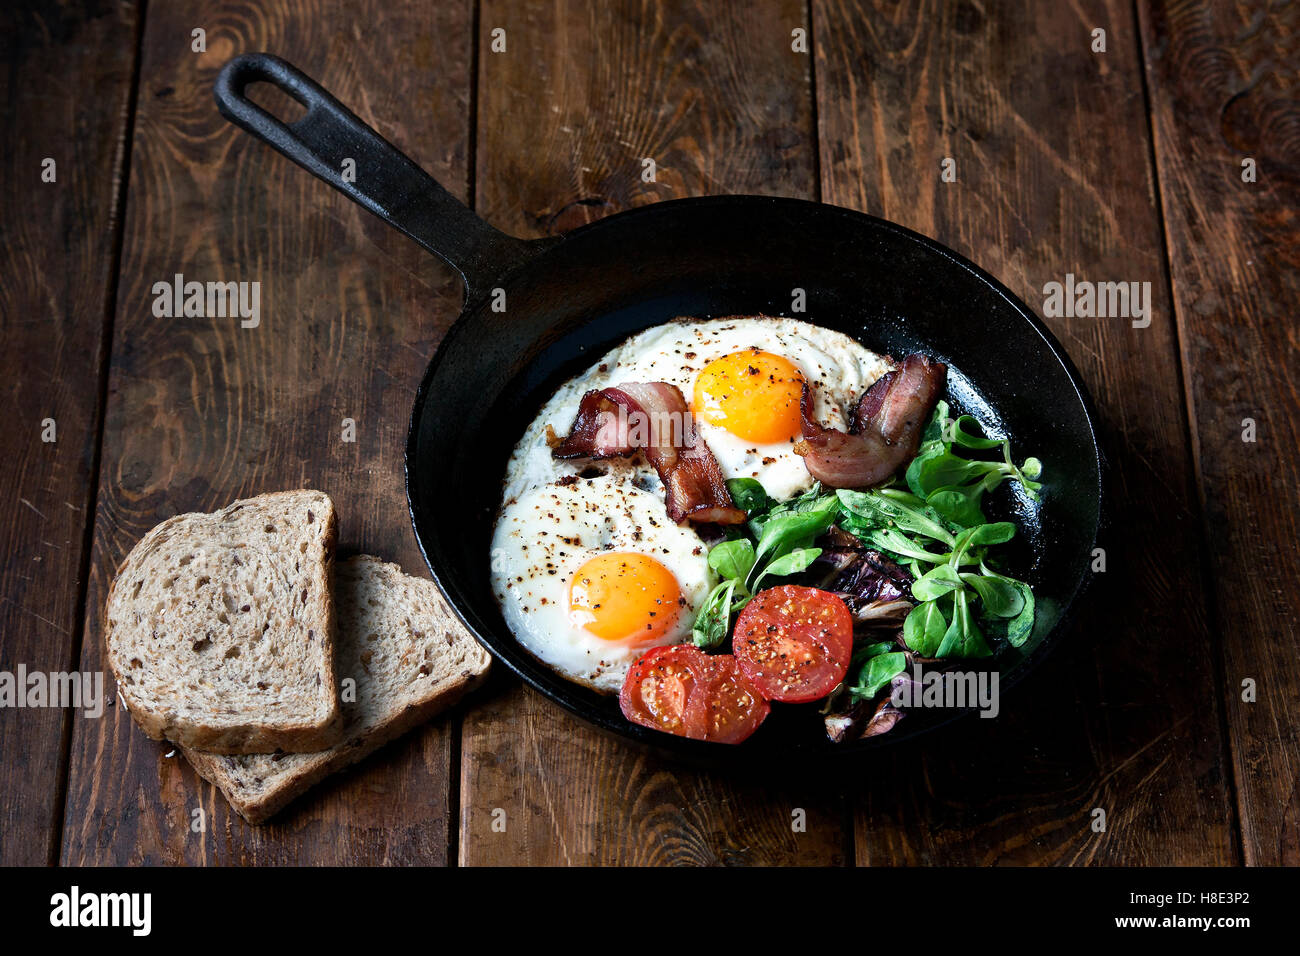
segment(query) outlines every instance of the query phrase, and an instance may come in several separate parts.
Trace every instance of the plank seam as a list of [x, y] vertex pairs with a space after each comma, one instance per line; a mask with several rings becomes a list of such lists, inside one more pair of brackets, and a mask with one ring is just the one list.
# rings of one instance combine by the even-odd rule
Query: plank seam
[[[1146, 108], [1149, 160], [1152, 173], [1153, 194], [1160, 230], [1164, 285], [1168, 296], [1174, 342], [1174, 366], [1184, 401], [1184, 421], [1186, 442], [1192, 461], [1195, 489], [1200, 510], [1197, 523], [1199, 543], [1203, 554], [1209, 554], [1208, 504], [1195, 421], [1195, 402], [1185, 370], [1185, 354], [1180, 317], [1172, 284], [1172, 264], [1157, 148], [1153, 95], [1147, 74], [1146, 36], [1138, 0], [1131, 0], [1139, 76]], [[1234, 851], [1238, 865], [1245, 862], [1246, 835], [1243, 824], [1237, 761], [1225, 705], [1227, 698], [1226, 650], [1220, 625], [1221, 617], [1210, 562], [1202, 559], [1199, 563], [1206, 603], [1207, 623], [1217, 653], [1211, 654], [1211, 665], [1216, 695], [1216, 711], [1220, 728], [1220, 753], [1228, 768], [1226, 778], [1236, 837]]]
[[817, 202], [824, 202], [822, 183], [820, 152], [820, 125], [818, 105], [816, 58], [818, 50], [815, 40], [814, 9], [814, 0], [806, 0], [806, 6], [809, 55], [809, 84], [811, 99], [811, 125], [812, 129], [814, 194]]
[[[809, 55], [809, 83], [811, 106], [812, 155], [815, 199], [820, 203], [824, 203], [820, 148], [821, 127], [818, 106], [819, 102], [816, 61], [818, 50], [814, 17], [814, 0], [806, 0], [805, 6], [807, 23]], [[843, 866], [847, 868], [857, 867], [856, 842], [856, 809], [851, 794], [846, 792], [840, 800], [840, 823], [842, 835]]]
[[[470, 210], [477, 211], [477, 160], [481, 1], [473, 0], [471, 14], [471, 35], [469, 73], [469, 104], [467, 136], [466, 203]], [[448, 772], [448, 806], [447, 867], [460, 867], [461, 832], [463, 811], [462, 778], [464, 721], [462, 713], [457, 712], [451, 737]]]
[[[100, 472], [112, 351], [125, 229], [126, 210], [142, 63], [144, 30], [148, 0], [139, 0], [135, 25], [134, 52], [119, 158], [120, 179], [114, 195], [110, 219], [114, 233], [109, 258], [109, 272], [103, 312], [103, 330], [97, 357], [99, 373], [94, 445], [92, 450], [86, 504], [73, 640], [70, 654], [69, 673], [79, 670], [85, 635], [90, 571], [98, 504]], [[61, 766], [53, 802], [54, 815], [52, 821], [48, 859], [50, 865], [58, 865], [61, 858], [71, 770], [71, 751], [74, 714], [64, 716], [61, 738]]]

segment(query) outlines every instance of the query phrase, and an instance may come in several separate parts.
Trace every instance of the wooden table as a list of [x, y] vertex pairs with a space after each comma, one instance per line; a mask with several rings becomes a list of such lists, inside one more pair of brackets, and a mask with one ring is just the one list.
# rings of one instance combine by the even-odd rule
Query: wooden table
[[[3, 103], [2, 389], [0, 670], [101, 670], [102, 601], [116, 566], [139, 536], [163, 517], [271, 489], [319, 486], [339, 503], [341, 550], [370, 551], [422, 570], [404, 506], [401, 465], [409, 399], [429, 357], [460, 308], [460, 288], [441, 263], [218, 117], [209, 92], [220, 65], [237, 52], [268, 49], [301, 66], [497, 227], [524, 237], [555, 234], [630, 206], [696, 194], [757, 193], [820, 199], [895, 220], [969, 255], [1038, 309], [1049, 281], [1149, 281], [1153, 320], [1048, 318], [1094, 393], [1112, 468], [1104, 564], [1062, 649], [988, 721], [973, 721], [832, 779], [772, 771], [756, 779], [682, 770], [599, 735], [501, 672], [488, 691], [313, 793], [268, 828], [249, 828], [167, 746], [148, 741], [120, 708], [94, 720], [65, 710], [0, 709], [0, 862], [11, 863], [1279, 864], [1300, 862], [1300, 689], [1296, 354], [1300, 284], [1300, 11], [1296, 4], [1101, 0], [850, 4], [832, 0], [713, 3], [367, 0], [70, 2], [7, 5], [0, 15]], [[152, 285], [174, 277], [262, 282], [261, 326], [251, 331], [228, 319], [154, 317]], [[656, 160], [658, 182], [642, 181], [642, 158]], [[342, 419], [355, 421], [356, 442], [341, 441]]]

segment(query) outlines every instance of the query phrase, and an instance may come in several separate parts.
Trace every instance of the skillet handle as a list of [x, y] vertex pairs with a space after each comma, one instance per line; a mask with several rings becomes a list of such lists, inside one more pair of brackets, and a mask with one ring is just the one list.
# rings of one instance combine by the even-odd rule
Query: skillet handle
[[[263, 52], [236, 56], [222, 68], [214, 87], [214, 97], [223, 116], [392, 225], [449, 264], [465, 280], [467, 305], [485, 293], [494, 281], [543, 244], [514, 238], [490, 226], [308, 76], [278, 57]], [[293, 123], [285, 124], [245, 96], [246, 87], [255, 82], [268, 82], [306, 107], [307, 112]], [[345, 177], [345, 160], [354, 161], [353, 175]]]

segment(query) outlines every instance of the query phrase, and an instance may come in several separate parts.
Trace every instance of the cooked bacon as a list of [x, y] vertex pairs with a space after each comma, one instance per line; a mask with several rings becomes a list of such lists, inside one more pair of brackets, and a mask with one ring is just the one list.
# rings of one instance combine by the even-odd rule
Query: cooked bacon
[[849, 433], [823, 427], [813, 416], [811, 392], [805, 382], [801, 401], [802, 439], [793, 449], [802, 456], [810, 474], [831, 488], [865, 488], [883, 483], [916, 455], [924, 427], [946, 383], [946, 366], [920, 354], [907, 355], [899, 367], [883, 376], [864, 392], [854, 412]]
[[583, 397], [569, 436], [551, 450], [557, 459], [626, 457], [643, 448], [650, 464], [655, 468], [665, 488], [667, 513], [676, 522], [737, 524], [746, 520], [746, 512], [735, 507], [715, 458], [698, 433], [682, 393], [675, 385], [659, 382], [627, 383], [601, 390], [589, 390]]

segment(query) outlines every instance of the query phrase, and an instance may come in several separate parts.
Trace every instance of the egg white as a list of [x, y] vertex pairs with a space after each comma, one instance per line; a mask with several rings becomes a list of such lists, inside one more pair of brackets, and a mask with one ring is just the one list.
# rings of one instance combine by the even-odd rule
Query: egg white
[[[693, 399], [695, 380], [706, 365], [719, 358], [754, 347], [781, 356], [797, 365], [816, 396], [814, 413], [822, 425], [846, 430], [850, 412], [865, 389], [892, 368], [889, 362], [846, 335], [795, 319], [764, 317], [737, 317], [711, 320], [677, 320], [645, 330], [603, 356], [600, 361], [559, 388], [528, 427], [509, 460], [504, 491], [508, 498], [593, 467], [661, 494], [657, 475], [641, 456], [598, 462], [553, 460], [547, 434], [568, 435], [584, 392], [628, 382], [664, 381], [679, 387], [689, 404]], [[807, 489], [814, 483], [801, 457], [792, 451], [795, 440], [766, 444], [750, 442], [696, 418], [699, 431], [713, 453], [725, 478], [754, 477], [777, 499], [787, 499]]]
[[[680, 643], [689, 636], [695, 616], [716, 580], [707, 563], [707, 548], [692, 528], [676, 526], [668, 516], [660, 493], [644, 491], [619, 476], [608, 475], [561, 484], [545, 484], [506, 499], [495, 529], [492, 545], [492, 586], [508, 626], [522, 645], [537, 658], [570, 679], [604, 692], [618, 692], [630, 665], [650, 647]], [[609, 641], [601, 639], [570, 618], [569, 585], [575, 572], [592, 556], [607, 551], [647, 554], [662, 563], [676, 578], [682, 599], [675, 621], [665, 634], [650, 640]]]

